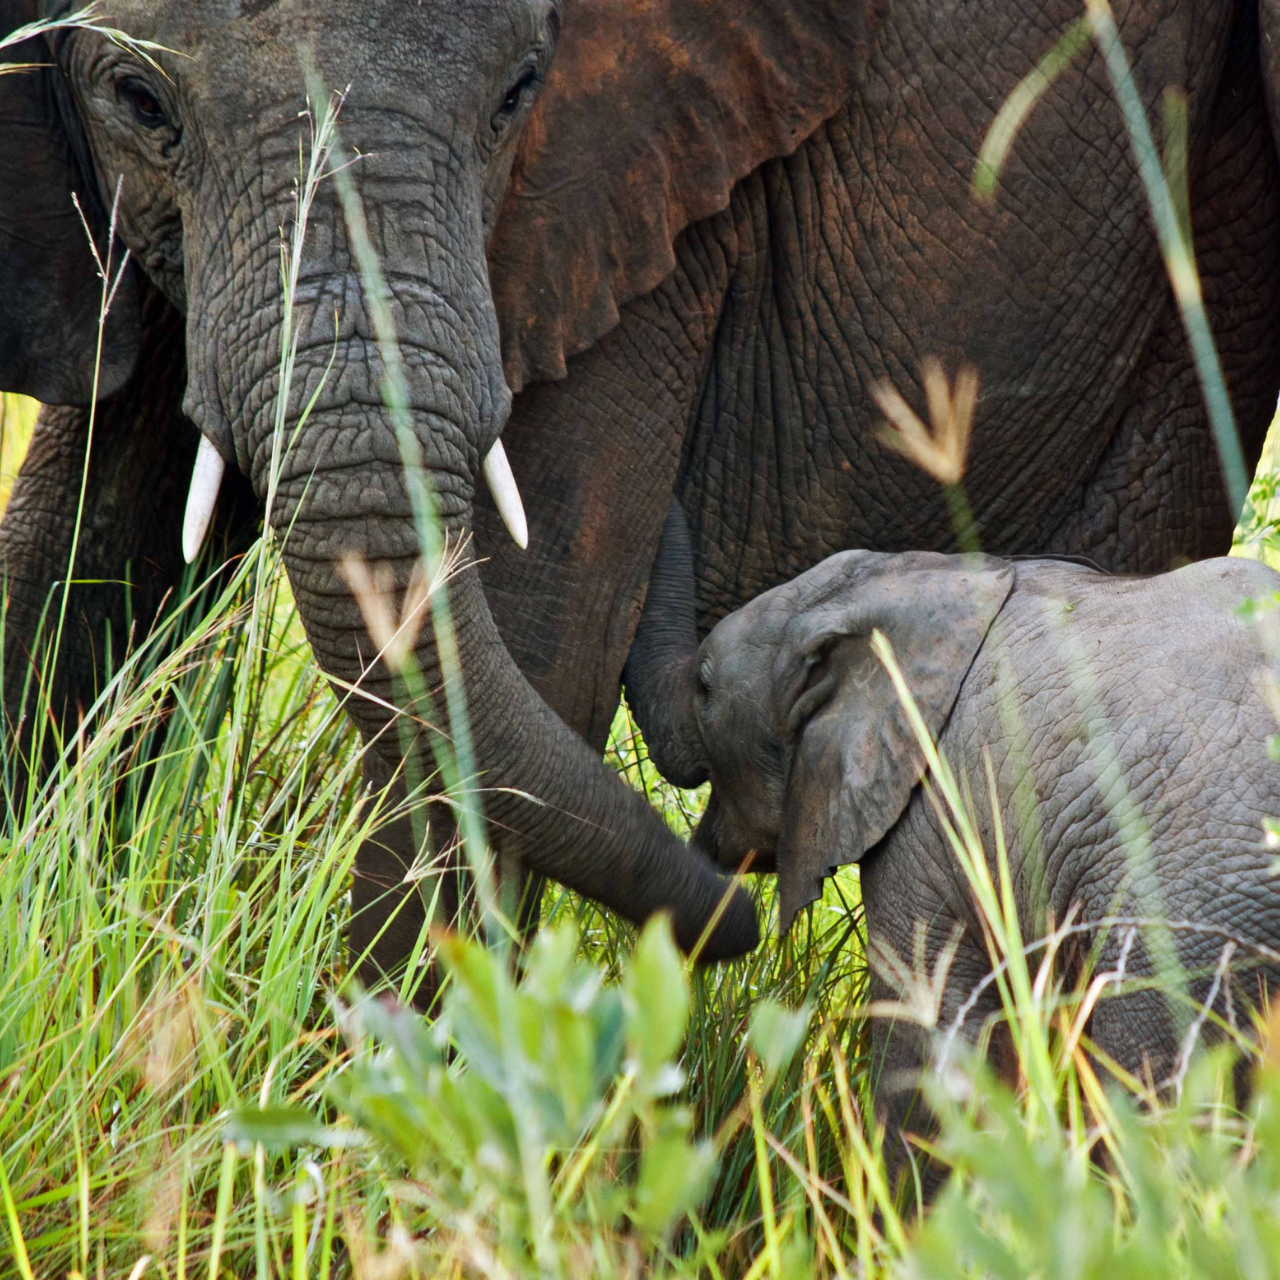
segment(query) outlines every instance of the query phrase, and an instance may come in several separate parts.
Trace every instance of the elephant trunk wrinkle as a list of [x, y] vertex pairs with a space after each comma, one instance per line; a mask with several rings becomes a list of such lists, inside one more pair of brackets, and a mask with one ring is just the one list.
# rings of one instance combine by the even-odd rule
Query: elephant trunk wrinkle
[[[586, 743], [564, 724], [524, 679], [499, 637], [473, 563], [452, 577], [449, 588], [469, 722], [476, 748], [483, 809], [493, 843], [534, 869], [638, 922], [662, 909], [671, 910], [677, 939], [686, 950], [691, 949], [725, 897], [725, 910], [703, 954], [708, 960], [738, 954], [755, 946], [759, 936], [750, 897], [720, 876], [708, 860], [691, 854], [639, 796], [606, 771]], [[364, 627], [358, 607], [338, 576], [335, 560], [316, 553], [311, 525], [302, 525], [302, 543], [286, 542], [285, 559], [312, 646], [328, 674], [357, 689], [347, 707], [365, 739], [393, 771], [400, 763], [402, 742], [388, 730], [396, 705], [417, 718], [419, 738], [412, 749], [425, 769], [433, 769], [429, 734], [450, 729], [439, 692], [443, 683], [439, 655], [430, 624], [421, 627], [414, 651], [422, 682], [435, 695], [431, 707], [411, 705]], [[395, 591], [390, 610], [398, 616], [416, 555], [411, 521], [406, 520], [398, 556], [391, 558]], [[460, 519], [445, 527], [451, 540], [465, 528]]]
[[[332, 184], [323, 184], [310, 206], [291, 296], [273, 296], [266, 282], [276, 280], [280, 249], [278, 235], [264, 235], [262, 227], [295, 227], [295, 197], [276, 182], [272, 201], [257, 190], [213, 223], [224, 229], [196, 247], [186, 268], [192, 284], [192, 404], [202, 406], [202, 427], [226, 458], [233, 454], [260, 494], [265, 493], [267, 442], [276, 430], [282, 374], [291, 373], [283, 419], [292, 427], [309, 406], [317, 430], [332, 430], [334, 411], [383, 406], [390, 382], [401, 377], [428, 467], [446, 464], [440, 455], [433, 456], [430, 437], [441, 421], [457, 436], [448, 444], [474, 476], [505, 423], [512, 402], [502, 372], [497, 324], [488, 284], [480, 198], [459, 175], [442, 194], [438, 167], [433, 182], [402, 179], [390, 190], [365, 163], [368, 139], [348, 133], [345, 141], [363, 154], [359, 178], [373, 254], [379, 262], [395, 360], [388, 354], [386, 325], [375, 319], [343, 207]], [[296, 344], [288, 359], [282, 359], [281, 342]], [[417, 414], [432, 414], [438, 421], [424, 426]]]

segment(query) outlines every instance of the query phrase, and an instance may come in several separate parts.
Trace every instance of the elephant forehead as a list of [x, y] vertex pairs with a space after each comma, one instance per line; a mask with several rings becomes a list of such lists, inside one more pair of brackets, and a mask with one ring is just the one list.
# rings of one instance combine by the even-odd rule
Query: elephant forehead
[[536, 39], [554, 0], [425, 0], [410, 4], [400, 0], [363, 0], [357, 5], [321, 0], [122, 0], [112, 7], [112, 21], [129, 34], [154, 41], [180, 57], [160, 59], [174, 78], [246, 100], [277, 99], [284, 85], [302, 85], [302, 66], [310, 57], [323, 81], [336, 89], [351, 86], [358, 97], [372, 88], [389, 94], [401, 89], [415, 95], [420, 111], [451, 104], [455, 98], [489, 95], [488, 75], [505, 73], [508, 61]]
[[706, 651], [715, 666], [714, 680], [717, 687], [738, 689], [750, 685], [761, 685], [773, 665], [790, 612], [762, 596], [723, 619], [713, 630], [707, 642]]

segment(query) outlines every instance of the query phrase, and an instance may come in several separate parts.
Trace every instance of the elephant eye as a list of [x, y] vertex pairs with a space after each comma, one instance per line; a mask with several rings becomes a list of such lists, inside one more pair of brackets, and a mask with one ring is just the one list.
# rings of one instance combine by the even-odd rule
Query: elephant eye
[[139, 80], [131, 78], [120, 82], [117, 87], [118, 99], [130, 107], [139, 123], [150, 130], [161, 127], [168, 123], [167, 118], [157, 98], [147, 86]]
[[712, 689], [712, 665], [709, 658], [704, 658], [699, 666], [697, 676], [699, 687], [704, 697], [709, 697]]
[[499, 112], [500, 117], [511, 117], [518, 111], [528, 94], [538, 84], [539, 74], [536, 67], [527, 67], [507, 92], [500, 105]]

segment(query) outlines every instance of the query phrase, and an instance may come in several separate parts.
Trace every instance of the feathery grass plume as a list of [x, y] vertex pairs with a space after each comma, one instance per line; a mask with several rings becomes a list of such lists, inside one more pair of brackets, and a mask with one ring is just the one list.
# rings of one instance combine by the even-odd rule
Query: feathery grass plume
[[[160, 74], [165, 74], [153, 55], [164, 52], [182, 56], [175, 51], [151, 41], [137, 39], [101, 20], [102, 5], [95, 1], [63, 18], [37, 20], [0, 35], [0, 51], [32, 38], [61, 30], [88, 30], [104, 36], [114, 43], [135, 53]], [[0, 63], [0, 75], [24, 72], [38, 69], [47, 64], [29, 63]]]
[[417, 641], [433, 596], [447, 581], [472, 563], [466, 556], [470, 541], [469, 535], [450, 546], [446, 538], [444, 558], [429, 572], [421, 555], [413, 564], [408, 584], [397, 617], [393, 566], [383, 561], [372, 566], [357, 553], [345, 553], [339, 565], [339, 572], [355, 597], [368, 630], [378, 648], [378, 655], [394, 671], [403, 676], [414, 659]]
[[926, 426], [893, 385], [887, 382], [877, 382], [871, 389], [872, 396], [886, 420], [879, 433], [879, 438], [946, 487], [961, 484], [966, 468], [979, 387], [979, 376], [975, 367], [966, 365], [960, 371], [952, 391], [939, 360], [928, 356], [921, 364], [921, 378], [925, 389], [931, 428]]

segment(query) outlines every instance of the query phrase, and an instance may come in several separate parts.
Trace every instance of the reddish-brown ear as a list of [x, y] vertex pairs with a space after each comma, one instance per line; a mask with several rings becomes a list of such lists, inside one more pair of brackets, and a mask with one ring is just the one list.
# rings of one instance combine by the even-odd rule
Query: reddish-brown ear
[[873, 0], [566, 0], [560, 44], [544, 94], [527, 124], [489, 254], [508, 382], [516, 392], [530, 382], [562, 378], [567, 358], [586, 349], [617, 324], [620, 306], [654, 288], [674, 267], [673, 241], [686, 226], [726, 208], [733, 185], [768, 159], [789, 154], [849, 97], [863, 62]]

